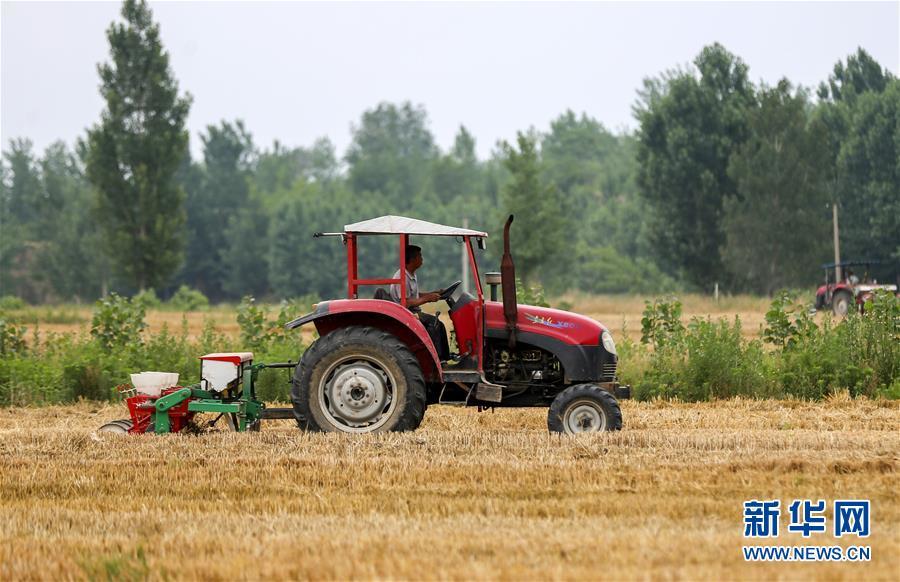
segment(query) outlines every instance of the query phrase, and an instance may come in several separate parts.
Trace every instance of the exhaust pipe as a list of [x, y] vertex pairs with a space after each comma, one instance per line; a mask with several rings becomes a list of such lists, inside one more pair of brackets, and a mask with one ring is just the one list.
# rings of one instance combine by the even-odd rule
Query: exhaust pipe
[[516, 288], [515, 269], [510, 250], [509, 230], [515, 216], [511, 214], [506, 221], [504, 229], [504, 252], [501, 262], [501, 275], [502, 279], [501, 283], [504, 315], [506, 323], [506, 328], [509, 339], [509, 348], [514, 349], [516, 345], [517, 300], [516, 295]]

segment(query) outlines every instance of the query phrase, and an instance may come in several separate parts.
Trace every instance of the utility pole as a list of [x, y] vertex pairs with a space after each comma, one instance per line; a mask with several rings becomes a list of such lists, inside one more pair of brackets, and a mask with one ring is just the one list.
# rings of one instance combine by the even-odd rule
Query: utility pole
[[[464, 292], [469, 292], [469, 281], [468, 258], [466, 244], [462, 245], [461, 259], [462, 277], [462, 288]], [[468, 229], [469, 224], [468, 222], [468, 218], [463, 218], [462, 225], [463, 223], [463, 228]]]
[[833, 227], [835, 272], [836, 282], [842, 281], [842, 269], [840, 265], [839, 231], [838, 216], [838, 209], [836, 201], [832, 203], [833, 213]]

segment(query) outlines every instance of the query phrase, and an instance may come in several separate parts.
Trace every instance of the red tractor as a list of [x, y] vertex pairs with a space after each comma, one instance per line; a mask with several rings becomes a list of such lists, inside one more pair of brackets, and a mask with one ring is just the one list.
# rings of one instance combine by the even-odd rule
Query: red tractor
[[[446, 404], [476, 407], [480, 410], [497, 407], [549, 407], [548, 427], [551, 432], [570, 433], [620, 430], [623, 421], [617, 398], [630, 398], [630, 387], [618, 384], [616, 377], [617, 355], [614, 340], [605, 326], [587, 317], [560, 310], [517, 304], [514, 267], [509, 247], [510, 216], [504, 228], [504, 251], [500, 274], [488, 273], [487, 283], [491, 286], [491, 300], [485, 299], [473, 245], [483, 250], [487, 233], [395, 216], [385, 216], [345, 226], [343, 232], [314, 235], [340, 237], [346, 247], [348, 298], [318, 302], [313, 311], [286, 324], [288, 330], [313, 323], [320, 337], [306, 350], [294, 372], [292, 387], [293, 416], [303, 430], [359, 433], [414, 430], [421, 424], [427, 405]], [[407, 308], [406, 251], [410, 236], [456, 237], [464, 247], [474, 282], [474, 295], [464, 291], [457, 280], [439, 294], [448, 305], [459, 353], [443, 362], [420, 318]], [[394, 236], [398, 237], [399, 278], [363, 279], [358, 277], [357, 253], [359, 236]], [[374, 294], [382, 299], [359, 298], [359, 286], [399, 285], [400, 301], [392, 301], [383, 289]], [[502, 286], [502, 301], [496, 301], [496, 285]]]
[[[847, 315], [851, 309], [861, 310], [877, 289], [883, 289], [897, 293], [898, 285], [880, 284], [870, 276], [871, 267], [881, 262], [873, 260], [863, 261], [845, 261], [838, 263], [829, 263], [821, 266], [825, 271], [825, 284], [817, 288], [815, 306], [816, 310], [831, 308], [834, 314], [842, 317]], [[842, 274], [839, 281], [837, 275], [838, 266]], [[862, 271], [861, 278], [854, 270]]]

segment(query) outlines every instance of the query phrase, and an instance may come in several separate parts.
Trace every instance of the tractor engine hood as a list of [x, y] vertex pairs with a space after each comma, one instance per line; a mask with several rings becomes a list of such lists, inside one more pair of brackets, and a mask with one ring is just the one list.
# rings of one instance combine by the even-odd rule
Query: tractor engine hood
[[[601, 334], [608, 329], [602, 324], [588, 317], [563, 310], [519, 304], [516, 325], [519, 332], [526, 332], [551, 337], [571, 345], [590, 345], [595, 346], [601, 344]], [[506, 330], [506, 325], [502, 302], [485, 301], [485, 313], [486, 327], [490, 330]]]

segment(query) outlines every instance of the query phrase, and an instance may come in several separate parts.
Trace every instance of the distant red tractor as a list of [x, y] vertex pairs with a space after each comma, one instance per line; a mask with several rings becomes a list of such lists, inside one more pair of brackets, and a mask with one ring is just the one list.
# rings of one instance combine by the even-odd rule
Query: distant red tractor
[[[845, 261], [838, 263], [830, 263], [821, 265], [825, 272], [825, 284], [817, 288], [815, 306], [817, 310], [830, 308], [834, 314], [842, 317], [847, 315], [851, 309], [862, 310], [866, 302], [872, 298], [875, 290], [882, 289], [897, 293], [898, 285], [886, 284], [878, 284], [877, 280], [870, 278], [870, 270], [873, 265], [879, 264], [879, 261], [871, 260], [863, 261]], [[836, 275], [839, 266], [842, 274], [839, 281]], [[854, 269], [862, 271], [861, 278]]]
[[[487, 233], [395, 216], [385, 216], [345, 226], [343, 232], [315, 234], [340, 237], [347, 250], [348, 298], [319, 302], [312, 312], [285, 324], [289, 330], [313, 322], [320, 337], [306, 350], [294, 372], [292, 392], [293, 415], [302, 430], [360, 433], [414, 430], [421, 424], [427, 405], [444, 404], [477, 407], [549, 407], [548, 427], [551, 432], [572, 433], [619, 430], [623, 422], [617, 398], [630, 398], [630, 387], [620, 385], [616, 379], [617, 353], [610, 331], [595, 320], [567, 311], [517, 304], [514, 267], [509, 247], [510, 216], [504, 228], [504, 252], [500, 274], [489, 273], [486, 282], [492, 286], [492, 300], [485, 299], [473, 245], [483, 249]], [[474, 295], [464, 291], [457, 280], [439, 294], [448, 305], [459, 352], [448, 361], [440, 361], [435, 345], [417, 315], [407, 308], [406, 251], [410, 236], [454, 237], [463, 245], [474, 280]], [[358, 276], [357, 253], [359, 236], [392, 236], [398, 238], [399, 278], [363, 279]], [[399, 285], [400, 302], [391, 301], [384, 289], [375, 291], [376, 300], [358, 297], [362, 285]], [[496, 301], [496, 285], [502, 287], [502, 301]]]

